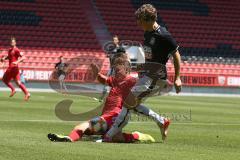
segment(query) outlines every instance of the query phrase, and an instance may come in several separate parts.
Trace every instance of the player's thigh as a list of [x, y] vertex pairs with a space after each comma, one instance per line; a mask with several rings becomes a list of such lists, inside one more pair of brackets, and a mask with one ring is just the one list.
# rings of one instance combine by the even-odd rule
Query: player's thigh
[[141, 104], [141, 100], [149, 94], [149, 88], [151, 85], [153, 80], [149, 77], [148, 76], [145, 76], [141, 77], [133, 87], [131, 90], [130, 94], [126, 97], [124, 101], [125, 107], [130, 108], [128, 109], [135, 108], [140, 102]]
[[128, 109], [126, 114], [122, 120], [121, 119], [120, 124], [118, 121], [117, 125], [118, 123], [118, 128], [121, 129], [122, 129], [128, 124], [131, 114], [129, 111], [131, 110]]
[[13, 73], [13, 78], [16, 84], [19, 85], [21, 84], [20, 77], [20, 73], [19, 72], [14, 74]]
[[11, 69], [7, 69], [3, 76], [3, 78], [2, 78], [5, 83], [9, 83], [13, 77], [13, 75], [11, 71]]
[[12, 69], [11, 67], [11, 72], [12, 78], [16, 81], [20, 81], [20, 72], [18, 67], [13, 67]]

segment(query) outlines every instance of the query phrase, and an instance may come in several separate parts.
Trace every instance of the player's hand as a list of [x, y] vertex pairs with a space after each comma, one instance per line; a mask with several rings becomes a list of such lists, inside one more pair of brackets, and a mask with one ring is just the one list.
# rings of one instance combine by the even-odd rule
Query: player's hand
[[175, 89], [177, 94], [181, 92], [182, 84], [181, 79], [179, 78], [177, 78], [174, 83]]
[[17, 65], [18, 64], [17, 60], [16, 62], [14, 62], [11, 64]]
[[0, 67], [1, 69], [4, 65], [4, 63], [0, 61]]
[[100, 70], [98, 66], [95, 64], [91, 64], [90, 67], [91, 65], [91, 69], [94, 77], [98, 77], [97, 76]]
[[4, 62], [4, 58], [6, 57], [2, 56], [0, 59], [0, 62]]

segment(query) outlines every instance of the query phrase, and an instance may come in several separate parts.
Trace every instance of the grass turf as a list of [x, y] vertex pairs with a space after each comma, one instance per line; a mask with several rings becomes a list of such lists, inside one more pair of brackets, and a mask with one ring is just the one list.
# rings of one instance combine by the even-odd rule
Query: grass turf
[[18, 93], [12, 98], [8, 98], [8, 92], [2, 92], [0, 96], [0, 160], [34, 160], [38, 159], [51, 160], [77, 159], [120, 160], [132, 159], [137, 160], [145, 159], [152, 160], [158, 159], [165, 160], [165, 159], [172, 160], [201, 160], [205, 159], [209, 160], [222, 159], [239, 159], [240, 155], [240, 98], [186, 97], [169, 96], [163, 97], [155, 97], [148, 100], [145, 104], [149, 106], [156, 111], [163, 113], [173, 119], [168, 139], [166, 143], [162, 143], [159, 130], [153, 122], [142, 118], [133, 117], [132, 122], [124, 129], [127, 131], [133, 131], [137, 130], [142, 132], [151, 134], [157, 141], [155, 144], [114, 144], [102, 143], [102, 144], [86, 141], [71, 143], [52, 143], [46, 138], [47, 133], [53, 133], [68, 134], [78, 122], [68, 122], [59, 120], [55, 115], [54, 110], [56, 104], [63, 99], [72, 99], [74, 102], [71, 111], [75, 113], [87, 111], [100, 104], [88, 98], [77, 96], [65, 96], [54, 93], [33, 93], [29, 102], [24, 102], [22, 93]]

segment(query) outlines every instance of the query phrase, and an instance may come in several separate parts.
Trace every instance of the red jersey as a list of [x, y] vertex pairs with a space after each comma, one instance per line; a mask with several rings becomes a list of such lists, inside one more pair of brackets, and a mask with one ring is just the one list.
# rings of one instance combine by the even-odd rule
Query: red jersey
[[118, 115], [121, 111], [123, 103], [123, 100], [128, 96], [130, 92], [132, 87], [134, 86], [136, 82], [136, 78], [129, 76], [128, 76], [122, 80], [118, 80], [117, 78], [113, 77], [109, 77], [106, 81], [109, 86], [112, 87], [108, 96], [105, 103], [102, 114], [112, 114], [117, 113]]
[[8, 52], [9, 66], [10, 67], [12, 67], [17, 66], [12, 63], [17, 61], [20, 56], [21, 58], [20, 50], [16, 47], [12, 48], [10, 48]]

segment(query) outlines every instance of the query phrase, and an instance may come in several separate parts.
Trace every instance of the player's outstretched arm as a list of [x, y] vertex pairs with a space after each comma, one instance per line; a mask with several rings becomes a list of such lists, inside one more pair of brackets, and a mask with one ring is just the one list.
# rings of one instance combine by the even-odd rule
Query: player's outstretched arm
[[94, 79], [97, 79], [100, 83], [105, 84], [106, 84], [107, 79], [108, 77], [100, 73], [99, 74], [100, 70], [99, 67], [95, 64], [91, 64], [91, 68], [93, 73]]
[[0, 60], [0, 62], [3, 62], [8, 59], [8, 56], [3, 56]]
[[[4, 65], [4, 61], [8, 59], [8, 56], [2, 56], [0, 59], [0, 67], [3, 67]], [[1, 50], [0, 52], [2, 52]]]
[[179, 51], [176, 51], [174, 55], [173, 53], [174, 66], [175, 70], [175, 76], [174, 85], [176, 90], [176, 94], [177, 93], [181, 92], [182, 83], [180, 77], [180, 69], [181, 57]]

